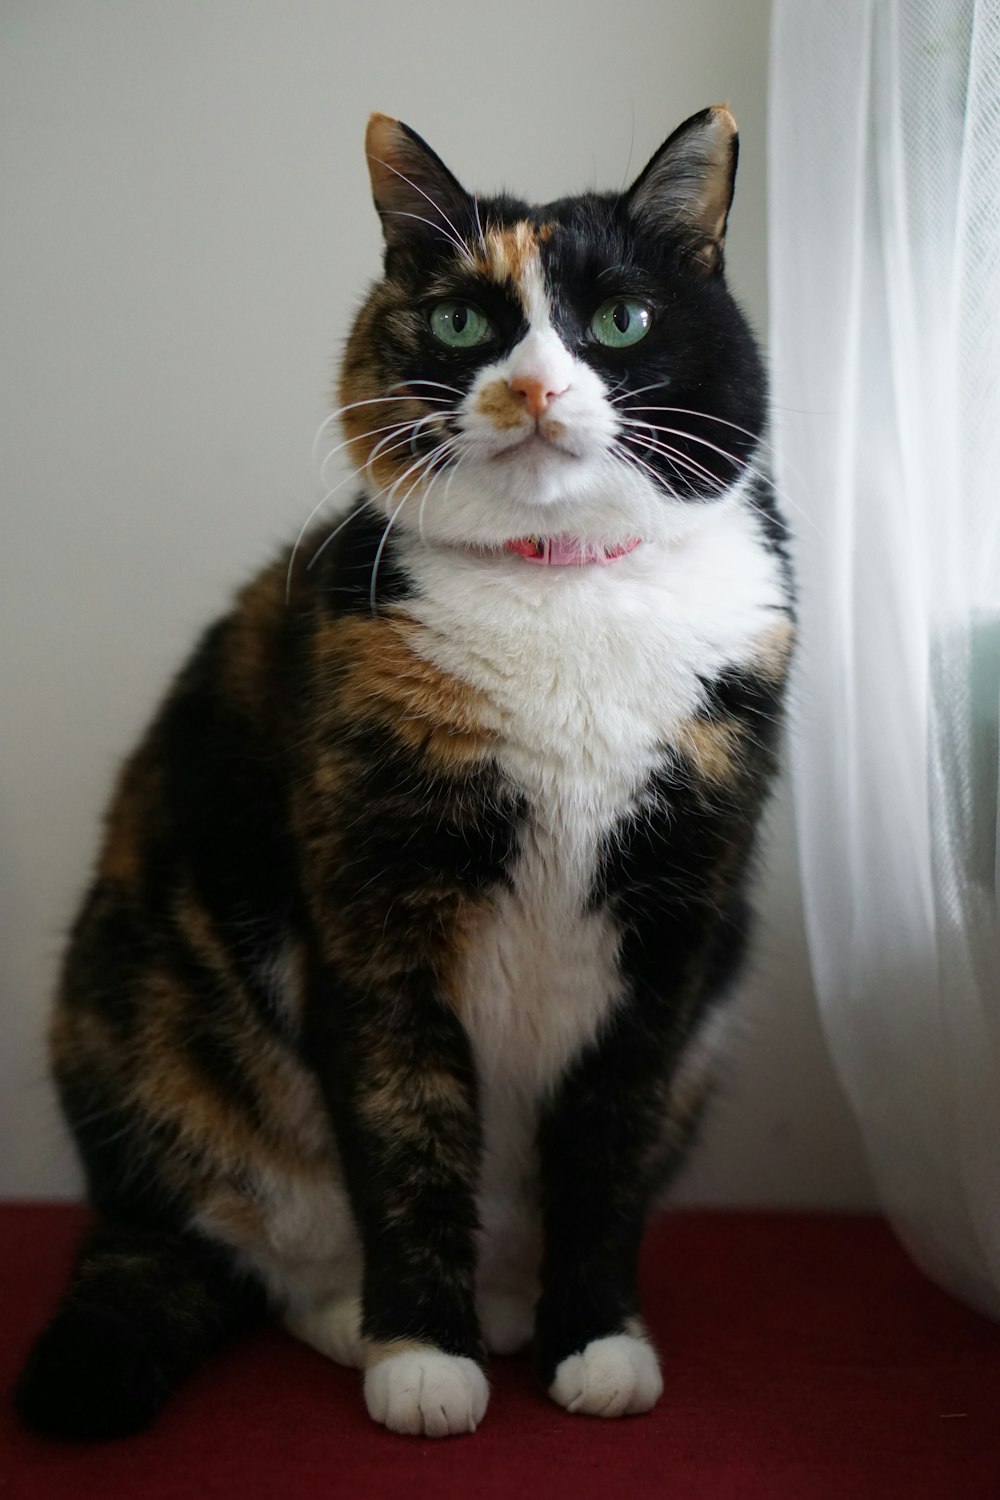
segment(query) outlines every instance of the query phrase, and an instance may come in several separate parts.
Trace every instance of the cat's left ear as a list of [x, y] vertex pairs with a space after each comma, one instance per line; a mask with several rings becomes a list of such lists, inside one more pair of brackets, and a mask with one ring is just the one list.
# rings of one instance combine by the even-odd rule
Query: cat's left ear
[[738, 155], [738, 135], [735, 119], [726, 105], [716, 105], [697, 113], [677, 128], [651, 159], [628, 193], [625, 201], [632, 215], [652, 233], [668, 233], [686, 241], [694, 261], [708, 273], [721, 269], [727, 218], [733, 195]]
[[380, 215], [386, 245], [390, 250], [432, 233], [452, 240], [455, 236], [455, 222], [468, 211], [469, 196], [449, 170], [419, 135], [401, 122], [383, 114], [374, 113], [369, 119], [365, 144], [375, 205]]

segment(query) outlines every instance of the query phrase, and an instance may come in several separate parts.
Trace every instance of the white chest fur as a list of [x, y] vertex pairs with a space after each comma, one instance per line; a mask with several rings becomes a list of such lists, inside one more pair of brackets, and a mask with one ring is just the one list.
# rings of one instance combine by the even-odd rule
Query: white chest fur
[[605, 913], [586, 910], [604, 834], [627, 812], [680, 728], [704, 701], [704, 682], [753, 656], [753, 643], [772, 623], [783, 596], [776, 560], [763, 546], [755, 519], [735, 497], [700, 510], [686, 538], [670, 546], [650, 543], [606, 567], [534, 568], [513, 557], [484, 559], [411, 545], [406, 560], [422, 591], [411, 612], [425, 627], [416, 645], [435, 664], [479, 689], [490, 703], [501, 766], [528, 799], [530, 813], [509, 888], [501, 893], [466, 957], [459, 983], [461, 1010], [475, 1051], [483, 1093], [486, 1152], [482, 1207], [487, 1221], [520, 1195], [518, 1184], [531, 1175], [531, 1149], [538, 1104], [576, 1054], [592, 1039], [619, 995], [616, 931]]

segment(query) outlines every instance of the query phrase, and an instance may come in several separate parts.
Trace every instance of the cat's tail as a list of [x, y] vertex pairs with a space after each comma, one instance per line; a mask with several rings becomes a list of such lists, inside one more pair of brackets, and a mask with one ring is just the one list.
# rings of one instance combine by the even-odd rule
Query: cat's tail
[[68, 1289], [53, 1319], [34, 1344], [14, 1393], [14, 1405], [25, 1423], [47, 1434], [78, 1439], [109, 1438], [136, 1431], [151, 1422], [176, 1387], [198, 1361], [231, 1334], [257, 1321], [265, 1311], [264, 1292], [254, 1279], [240, 1274], [226, 1250], [192, 1234], [106, 1223], [95, 1229], [82, 1246]]

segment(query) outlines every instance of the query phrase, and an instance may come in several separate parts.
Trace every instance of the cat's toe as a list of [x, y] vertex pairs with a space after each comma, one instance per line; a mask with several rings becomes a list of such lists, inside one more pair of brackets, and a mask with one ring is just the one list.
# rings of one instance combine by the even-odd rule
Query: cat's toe
[[593, 1340], [580, 1353], [569, 1356], [558, 1365], [549, 1393], [553, 1399], [572, 1413], [615, 1418], [650, 1411], [662, 1393], [663, 1383], [655, 1351], [645, 1339], [627, 1333]]
[[384, 1354], [377, 1350], [370, 1351], [364, 1389], [369, 1415], [393, 1431], [416, 1436], [442, 1437], [474, 1432], [485, 1412], [489, 1393], [486, 1378], [478, 1364], [469, 1358], [449, 1355], [431, 1347], [412, 1346], [393, 1354]]

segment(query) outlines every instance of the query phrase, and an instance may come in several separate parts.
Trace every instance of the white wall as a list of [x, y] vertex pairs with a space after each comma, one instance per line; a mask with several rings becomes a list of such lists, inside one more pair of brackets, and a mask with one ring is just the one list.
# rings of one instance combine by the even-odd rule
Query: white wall
[[[618, 186], [686, 114], [728, 98], [740, 120], [744, 154], [731, 240], [731, 278], [759, 330], [765, 325], [764, 128], [768, 0], [620, 0], [612, 5], [514, 0], [480, 10], [460, 0], [386, 0], [366, 8], [309, 0], [17, 0], [5, 7], [0, 68], [2, 441], [0, 864], [0, 1193], [33, 1195], [75, 1192], [78, 1182], [44, 1076], [42, 1030], [57, 953], [85, 874], [109, 777], [189, 641], [234, 585], [297, 528], [319, 495], [309, 455], [351, 309], [377, 265], [379, 239], [360, 144], [370, 109], [398, 114], [425, 135], [469, 186], [511, 188], [539, 200], [584, 186]], [[769, 920], [748, 1008], [754, 1019], [724, 1102], [685, 1189], [688, 1196], [746, 1201], [868, 1202], [869, 1184], [812, 1016], [786, 803], [780, 802], [764, 898]]]

